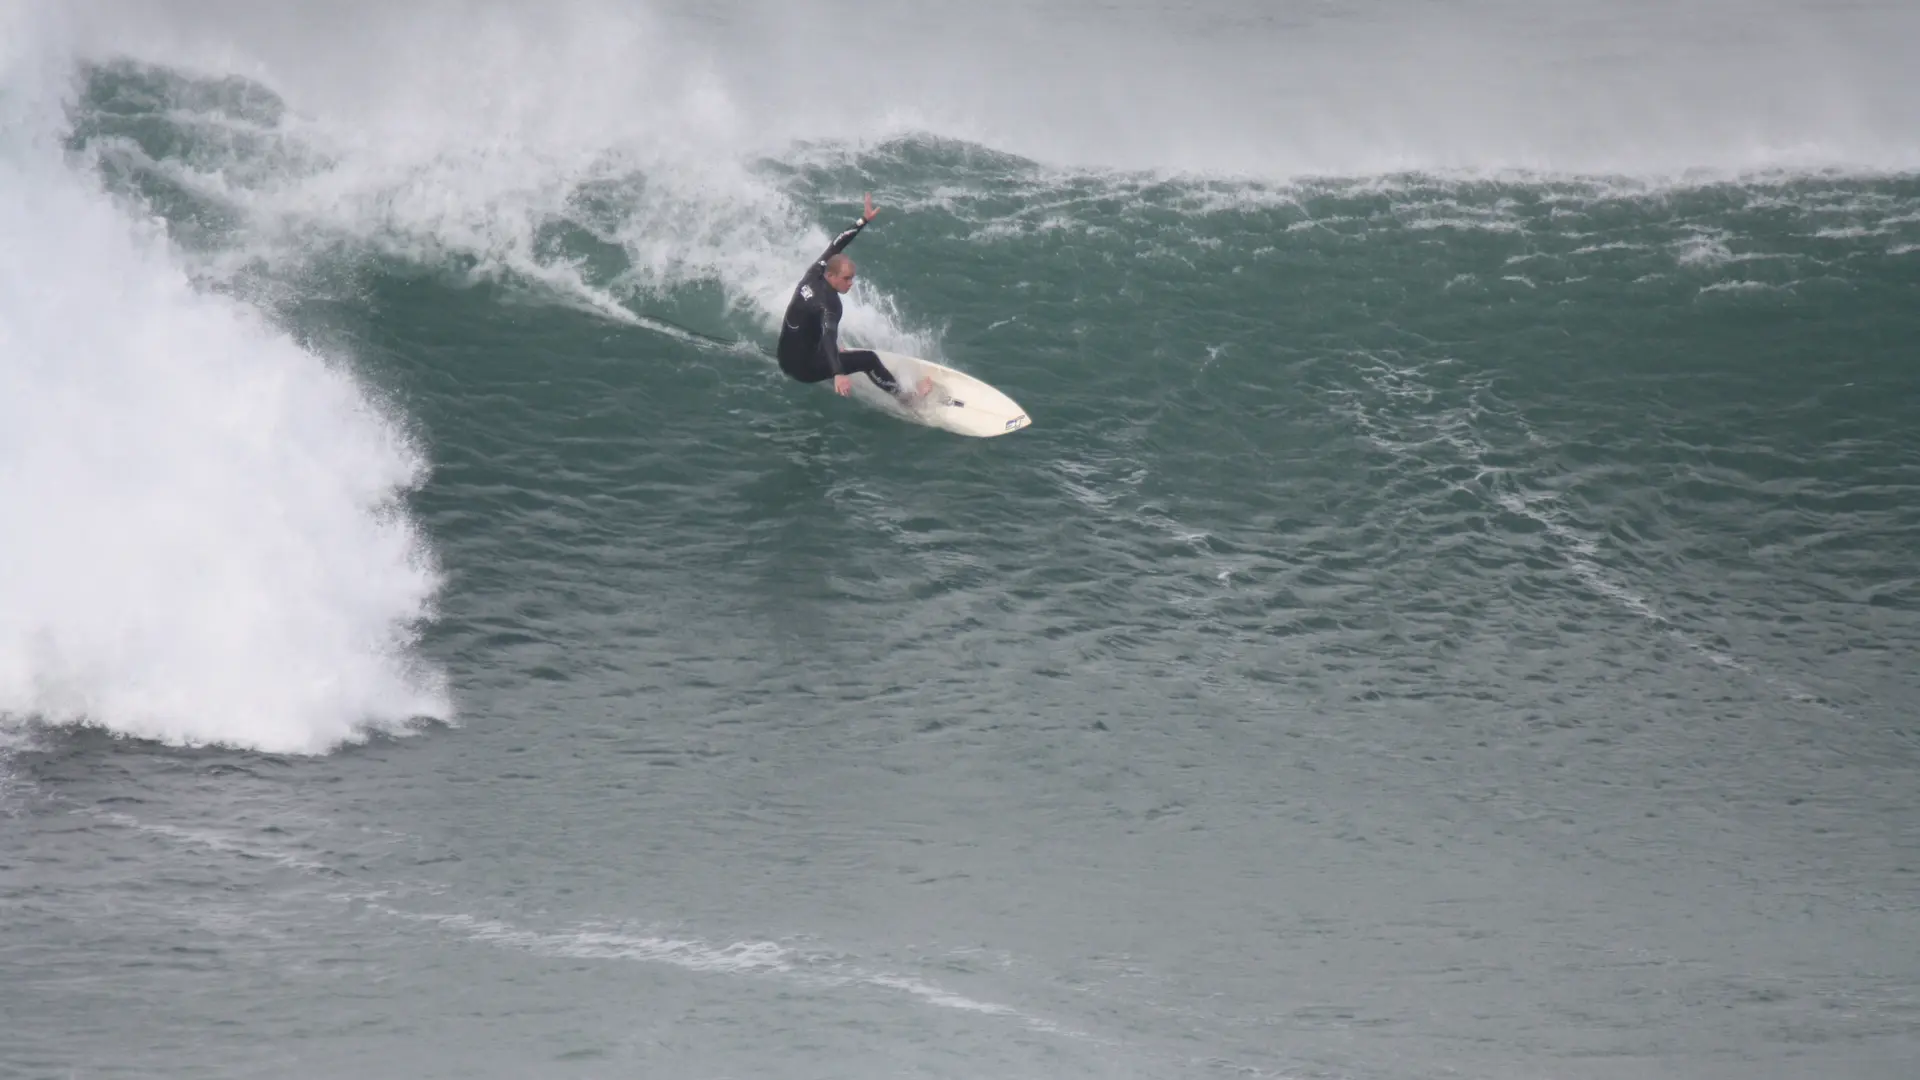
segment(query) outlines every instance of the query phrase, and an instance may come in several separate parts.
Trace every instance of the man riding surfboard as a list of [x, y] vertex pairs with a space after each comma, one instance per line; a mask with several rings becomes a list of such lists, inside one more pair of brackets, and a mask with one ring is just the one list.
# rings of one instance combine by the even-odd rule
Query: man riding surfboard
[[864, 372], [876, 385], [908, 402], [917, 396], [902, 389], [876, 353], [868, 350], [841, 350], [837, 334], [842, 313], [841, 296], [851, 288], [857, 272], [854, 262], [842, 252], [877, 213], [869, 194], [864, 199], [864, 215], [850, 228], [838, 235], [796, 286], [784, 318], [776, 354], [783, 372], [796, 380], [811, 383], [833, 378], [835, 391], [844, 396], [850, 394], [850, 375]]

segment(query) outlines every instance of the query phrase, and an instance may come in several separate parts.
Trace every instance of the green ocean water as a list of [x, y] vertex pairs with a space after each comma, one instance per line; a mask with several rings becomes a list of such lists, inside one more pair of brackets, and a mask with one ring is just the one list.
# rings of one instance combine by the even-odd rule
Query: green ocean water
[[[1065, 164], [937, 130], [795, 141], [736, 155], [539, 141], [415, 156], [362, 129], [341, 133], [270, 77], [121, 58], [78, 64], [53, 120], [10, 127], [4, 463], [16, 522], [2, 636], [0, 1075], [1713, 1077], [1906, 1076], [1920, 1056], [1920, 806], [1915, 797], [1920, 639], [1920, 176], [1900, 168], [1787, 166], [1686, 176], [1506, 168], [1286, 175]], [[870, 190], [883, 212], [858, 240], [846, 337], [951, 363], [1013, 395], [1034, 425], [988, 441], [908, 425], [780, 375], [770, 351], [785, 290]]]

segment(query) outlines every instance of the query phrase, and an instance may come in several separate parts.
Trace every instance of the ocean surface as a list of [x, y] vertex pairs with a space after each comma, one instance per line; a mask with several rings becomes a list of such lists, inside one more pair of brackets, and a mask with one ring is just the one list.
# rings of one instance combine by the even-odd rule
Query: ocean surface
[[[0, 24], [0, 1078], [1328, 1078], [1332, 1080], [1903, 1080], [1920, 1074], [1920, 68], [1920, 9], [1909, 3], [1113, 2], [939, 4], [9, 2]], [[770, 353], [787, 290], [870, 191], [881, 214], [856, 242], [846, 337], [956, 365], [1013, 395], [1033, 426], [981, 441], [914, 426], [780, 375]]]

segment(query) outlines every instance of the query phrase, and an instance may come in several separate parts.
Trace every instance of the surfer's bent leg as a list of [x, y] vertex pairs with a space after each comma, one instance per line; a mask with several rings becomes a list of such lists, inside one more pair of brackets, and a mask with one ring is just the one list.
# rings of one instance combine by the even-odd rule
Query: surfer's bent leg
[[899, 383], [874, 352], [867, 350], [844, 350], [839, 353], [842, 371], [850, 375], [864, 371], [873, 383], [889, 393], [900, 393]]

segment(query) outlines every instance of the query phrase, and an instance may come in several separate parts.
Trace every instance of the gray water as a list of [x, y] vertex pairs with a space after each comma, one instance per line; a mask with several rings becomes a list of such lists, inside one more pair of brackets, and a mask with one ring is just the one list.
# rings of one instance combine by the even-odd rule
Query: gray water
[[[1919, 688], [1920, 151], [1911, 12], [1891, 5], [1286, 5], [1260, 14], [1223, 5], [798, 11], [776, 6], [248, 5], [87, 3], [0, 12], [0, 893], [0, 1077], [1911, 1077], [1920, 1063]], [[1034, 426], [986, 441], [915, 427], [781, 378], [768, 353], [786, 289], [870, 190], [883, 212], [857, 243], [847, 336], [963, 367], [1015, 396]], [[821, 55], [842, 58], [836, 95], [795, 91]]]

